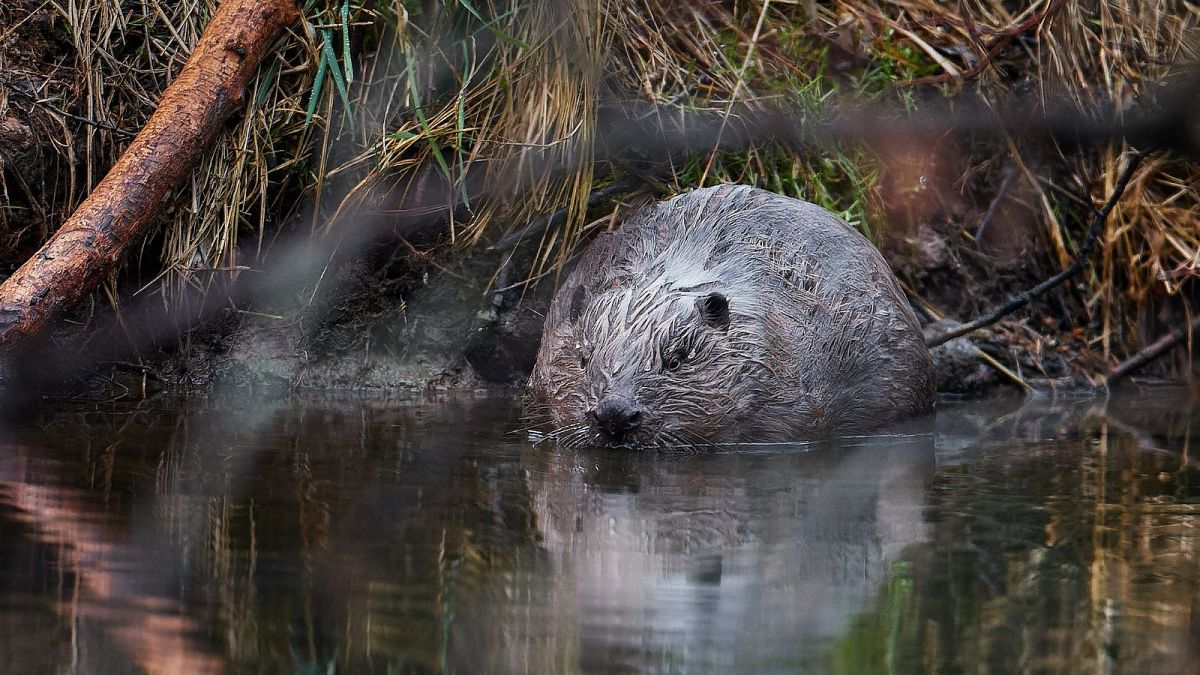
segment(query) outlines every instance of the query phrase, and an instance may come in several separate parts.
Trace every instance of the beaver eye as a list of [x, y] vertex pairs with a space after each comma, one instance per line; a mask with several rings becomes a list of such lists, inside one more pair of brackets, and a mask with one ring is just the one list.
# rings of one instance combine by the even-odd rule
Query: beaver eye
[[588, 364], [588, 358], [586, 354], [580, 352], [580, 365], [582, 368], [586, 368]]
[[664, 364], [665, 371], [674, 371], [681, 367], [685, 359], [685, 355], [681, 351], [677, 351], [665, 357]]

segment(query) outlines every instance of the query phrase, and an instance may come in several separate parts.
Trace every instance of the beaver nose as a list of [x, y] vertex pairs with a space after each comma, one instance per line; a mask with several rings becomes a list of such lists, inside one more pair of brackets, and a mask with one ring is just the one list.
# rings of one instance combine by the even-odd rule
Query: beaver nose
[[639, 428], [641, 420], [641, 412], [632, 401], [626, 398], [617, 396], [610, 396], [601, 400], [592, 414], [593, 419], [597, 427], [607, 440], [614, 442], [620, 442]]

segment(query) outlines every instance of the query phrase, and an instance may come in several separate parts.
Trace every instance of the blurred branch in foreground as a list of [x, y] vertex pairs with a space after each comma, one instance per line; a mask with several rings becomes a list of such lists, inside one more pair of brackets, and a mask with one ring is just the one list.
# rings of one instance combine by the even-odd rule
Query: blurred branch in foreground
[[[864, 142], [897, 137], [919, 139], [955, 133], [1001, 136], [1018, 127], [1026, 138], [1043, 137], [1060, 143], [1108, 142], [1127, 133], [1145, 139], [1172, 136], [1186, 141], [1177, 148], [1186, 154], [1192, 147], [1186, 144], [1188, 119], [1180, 109], [1167, 109], [1159, 114], [1148, 113], [1131, 123], [1115, 119], [1106, 122], [1069, 124], [1062, 114], [1015, 111], [1009, 114], [975, 110], [913, 120], [876, 110], [851, 113], [829, 123], [813, 122], [803, 111], [738, 107], [730, 115], [611, 105], [602, 107], [595, 161], [612, 162], [648, 177], [670, 162], [695, 153], [736, 150], [756, 143], [777, 142], [803, 153], [832, 142], [851, 140]], [[431, 164], [407, 179], [354, 193], [318, 237], [299, 236], [276, 250], [270, 263], [257, 274], [244, 274], [226, 288], [225, 300], [208, 298], [211, 288], [198, 294], [198, 304], [210, 310], [169, 321], [138, 316], [143, 312], [156, 315], [161, 309], [149, 301], [124, 309], [125, 332], [138, 344], [149, 344], [184, 330], [231, 303], [249, 307], [266, 299], [282, 297], [310, 285], [339, 260], [355, 256], [385, 233], [410, 232], [439, 227], [468, 203], [522, 191], [522, 177], [485, 183], [479, 168], [468, 164], [450, 178]], [[1097, 213], [1072, 265], [987, 315], [929, 340], [930, 347], [993, 323], [1078, 273], [1086, 264], [1106, 218], [1148, 151], [1132, 155], [1107, 203]], [[626, 178], [596, 192], [595, 199], [608, 199], [635, 189], [645, 180]], [[566, 166], [573, 160], [543, 157], [542, 171], [554, 173], [556, 160]], [[534, 236], [566, 214], [558, 213], [529, 229]], [[1182, 103], [1195, 95], [1190, 81], [1186, 93], [1172, 98]], [[518, 241], [511, 236], [496, 244], [496, 248], [512, 247]]]

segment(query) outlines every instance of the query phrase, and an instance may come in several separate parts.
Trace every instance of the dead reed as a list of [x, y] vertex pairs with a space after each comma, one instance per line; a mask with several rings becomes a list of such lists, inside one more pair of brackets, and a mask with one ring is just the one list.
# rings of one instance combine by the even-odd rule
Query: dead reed
[[[168, 304], [184, 288], [206, 288], [213, 280], [256, 268], [283, 231], [322, 233], [356, 200], [432, 166], [457, 192], [445, 244], [465, 247], [496, 239], [565, 206], [563, 224], [540, 232], [538, 273], [553, 268], [588, 233], [588, 196], [597, 186], [636, 169], [636, 162], [596, 157], [603, 108], [653, 104], [655, 111], [734, 118], [742, 111], [786, 104], [818, 120], [834, 117], [845, 101], [887, 103], [896, 114], [920, 115], [929, 96], [994, 104], [1016, 101], [1068, 102], [1083, 119], [1147, 103], [1178, 66], [1194, 59], [1199, 14], [1181, 0], [1122, 3], [1039, 0], [1026, 4], [989, 0], [834, 0], [808, 3], [785, 0], [567, 0], [527, 3], [504, 0], [304, 0], [304, 20], [257, 77], [244, 117], [223, 136], [164, 221], [161, 237], [147, 243], [133, 275], [139, 293], [159, 292]], [[49, 218], [71, 211], [153, 109], [159, 93], [181, 67], [216, 1], [19, 0], [0, 15], [0, 69], [21, 50], [12, 40], [27, 37], [31, 18], [44, 17], [68, 44], [0, 74], [0, 120], [8, 105], [38, 121], [63, 170], [30, 199]], [[1200, 196], [1195, 165], [1166, 155], [1147, 160], [1108, 220], [1082, 299], [1082, 316], [1068, 317], [1108, 364], [1151, 338], [1162, 299], [1193, 300], [1200, 261]], [[1069, 263], [1089, 216], [1110, 191], [1124, 147], [1036, 150], [1014, 142], [970, 145], [951, 186], [966, 205], [937, 214], [965, 232], [977, 227], [999, 198], [1001, 167], [1016, 175], [1021, 205], [1036, 221], [1040, 272], [1052, 273]], [[722, 123], [708, 151], [652, 158], [667, 167], [661, 187], [669, 192], [724, 181], [748, 182], [821, 203], [881, 241], [895, 214], [896, 168], [877, 147], [832, 143], [804, 152], [766, 140], [718, 152]], [[31, 233], [9, 236], [12, 251], [28, 252]], [[14, 172], [8, 171], [0, 195], [13, 193]], [[975, 245], [967, 239], [947, 238], [949, 247]]]

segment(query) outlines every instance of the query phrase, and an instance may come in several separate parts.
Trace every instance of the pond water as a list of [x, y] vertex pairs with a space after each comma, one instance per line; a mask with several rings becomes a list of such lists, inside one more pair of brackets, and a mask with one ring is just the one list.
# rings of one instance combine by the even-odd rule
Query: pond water
[[303, 397], [281, 402], [252, 398], [51, 403], [0, 430], [0, 672], [605, 673], [655, 672], [1200, 672], [1200, 466], [1191, 443], [1200, 441], [1200, 409], [1180, 390], [1132, 391], [1105, 401], [1004, 400], [940, 405], [934, 433], [860, 438], [815, 445], [760, 445], [699, 452], [568, 451], [529, 443], [513, 397]]

